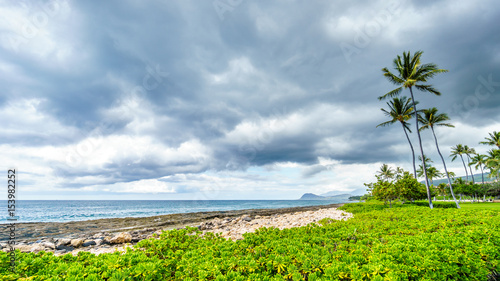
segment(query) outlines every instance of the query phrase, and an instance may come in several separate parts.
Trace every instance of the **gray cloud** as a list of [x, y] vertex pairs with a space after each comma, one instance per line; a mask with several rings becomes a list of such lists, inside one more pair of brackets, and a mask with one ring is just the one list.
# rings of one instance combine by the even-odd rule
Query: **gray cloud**
[[[222, 20], [210, 1], [149, 1], [138, 3], [108, 0], [97, 7], [94, 3], [58, 0], [61, 9], [52, 16], [37, 36], [21, 42], [17, 51], [9, 46], [11, 36], [23, 36], [15, 25], [1, 25], [0, 29], [6, 31], [0, 40], [0, 117], [17, 129], [1, 129], [0, 145], [25, 147], [25, 151], [50, 146], [60, 153], [56, 156], [37, 155], [37, 167], [50, 166], [61, 187], [79, 188], [95, 184], [107, 185], [184, 174], [202, 174], [208, 171], [231, 172], [281, 163], [304, 165], [303, 176], [310, 179], [326, 169], [317, 160], [327, 158], [346, 164], [371, 164], [379, 162], [407, 162], [409, 153], [406, 140], [400, 128], [374, 128], [385, 119], [379, 108], [386, 106], [376, 98], [394, 88], [382, 75], [381, 67], [390, 67], [394, 57], [404, 51], [425, 50], [423, 60], [451, 70], [430, 82], [444, 93], [440, 98], [416, 92], [421, 107], [437, 107], [463, 126], [485, 127], [483, 135], [487, 135], [488, 125], [498, 125], [500, 114], [500, 40], [496, 26], [500, 8], [495, 1], [479, 3], [448, 1], [409, 1], [401, 5], [383, 1], [345, 2], [286, 2], [244, 1], [224, 13]], [[29, 21], [41, 7], [2, 4], [13, 16], [12, 22]], [[102, 140], [83, 155], [78, 151], [93, 138]], [[426, 148], [433, 150], [432, 138], [426, 137]], [[190, 192], [190, 186], [179, 187], [179, 192]], [[443, 147], [453, 145], [452, 140], [444, 139]], [[11, 111], [16, 105], [19, 109], [17, 117]], [[68, 165], [69, 157], [79, 165]], [[458, 140], [467, 133], [456, 133]]]

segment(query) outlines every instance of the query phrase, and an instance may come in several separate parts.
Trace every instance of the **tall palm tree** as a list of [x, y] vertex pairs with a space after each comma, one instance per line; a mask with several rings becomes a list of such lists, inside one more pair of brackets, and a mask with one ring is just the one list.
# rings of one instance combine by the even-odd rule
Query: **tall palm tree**
[[435, 134], [434, 127], [442, 126], [447, 127], [455, 127], [451, 124], [445, 122], [451, 119], [444, 113], [438, 113], [437, 108], [433, 107], [434, 108], [426, 109], [422, 110], [422, 114], [420, 114], [418, 120], [422, 126], [420, 129], [422, 131], [430, 128], [434, 137], [437, 150], [441, 158], [449, 185], [451, 194], [456, 204], [457, 208], [460, 208], [459, 204], [455, 197], [451, 181], [446, 165], [445, 161], [440, 151], [437, 138]]
[[498, 132], [494, 131], [493, 133], [489, 133], [490, 138], [486, 137], [484, 138], [488, 141], [484, 141], [480, 142], [480, 144], [493, 145], [497, 146], [498, 149], [500, 149], [500, 132]]
[[469, 164], [470, 165], [475, 165], [475, 169], [478, 170], [478, 166], [480, 168], [482, 177], [482, 184], [484, 187], [484, 173], [483, 166], [485, 165], [486, 159], [486, 155], [476, 154], [472, 157], [471, 161], [472, 160]]
[[474, 176], [472, 170], [470, 166], [470, 163], [471, 155], [476, 154], [475, 149], [473, 148], [471, 148], [466, 145], [464, 145], [464, 153], [466, 154], [468, 162], [468, 164], [471, 174], [472, 182], [474, 183], [475, 181]]
[[[398, 55], [393, 61], [394, 70], [398, 71], [394, 74], [386, 67], [382, 69], [385, 77], [391, 82], [399, 87], [380, 97], [379, 100], [399, 95], [403, 89], [409, 89], [413, 104], [415, 120], [418, 120], [416, 104], [412, 90], [414, 86], [418, 90], [431, 93], [439, 96], [441, 93], [430, 84], [426, 84], [428, 79], [432, 78], [437, 74], [449, 71], [448, 70], [440, 69], [434, 63], [422, 64], [420, 60], [423, 53], [422, 51], [418, 51], [412, 56], [410, 52], [404, 52], [402, 57]], [[425, 167], [425, 163], [422, 163], [426, 180], [426, 187], [429, 206], [432, 210], [433, 206]], [[423, 158], [423, 151], [422, 142], [419, 130], [419, 125], [416, 121], [416, 131], [418, 136], [420, 151]]]
[[[415, 162], [415, 156], [414, 149], [407, 132], [408, 131], [411, 133], [409, 126], [408, 120], [412, 118], [413, 111], [413, 107], [411, 104], [411, 100], [404, 96], [400, 98], [396, 97], [391, 101], [387, 103], [389, 110], [381, 109], [385, 115], [391, 118], [390, 120], [377, 125], [377, 127], [382, 126], [387, 126], [399, 121], [403, 128], [405, 134], [410, 146], [412, 153], [413, 164], [414, 174], [415, 179], [417, 179], [416, 167]], [[415, 103], [418, 104], [418, 102]]]
[[452, 157], [452, 161], [456, 161], [455, 160], [459, 155], [463, 163], [466, 174], [466, 178], [468, 183], [468, 172], [466, 168], [465, 163], [463, 159], [463, 155], [465, 154], [465, 150], [463, 145], [461, 144], [457, 144], [456, 146], [451, 148], [452, 149], [451, 152], [450, 157]]
[[387, 181], [390, 179], [392, 179], [394, 176], [395, 175], [393, 169], [386, 164], [384, 164], [380, 167], [380, 171], [378, 172], [378, 176], [382, 177], [383, 178]]

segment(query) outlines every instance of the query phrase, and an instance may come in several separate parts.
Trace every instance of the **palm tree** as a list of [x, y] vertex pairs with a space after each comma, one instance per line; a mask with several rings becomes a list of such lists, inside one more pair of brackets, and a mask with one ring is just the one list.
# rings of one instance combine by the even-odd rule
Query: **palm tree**
[[[379, 101], [388, 97], [394, 97], [400, 94], [403, 89], [409, 89], [413, 104], [415, 120], [418, 120], [416, 104], [412, 90], [414, 86], [418, 90], [425, 92], [428, 92], [439, 96], [441, 93], [430, 85], [426, 84], [427, 80], [439, 73], [447, 72], [449, 70], [442, 69], [438, 69], [437, 65], [430, 63], [421, 65], [420, 58], [424, 52], [418, 50], [412, 57], [410, 52], [403, 52], [403, 57], [398, 55], [393, 61], [394, 68], [397, 72], [397, 74], [391, 73], [387, 67], [382, 69], [385, 77], [391, 82], [399, 87], [380, 97], [379, 96]], [[422, 162], [424, 173], [426, 180], [426, 187], [429, 206], [432, 210], [433, 207], [429, 185], [427, 179], [427, 175], [425, 167], [425, 163]], [[419, 130], [419, 125], [416, 121], [416, 131], [418, 136], [420, 151], [423, 158], [423, 151], [422, 142]]]
[[489, 177], [492, 178], [497, 177], [497, 181], [500, 175], [500, 132], [498, 132], [494, 131], [493, 133], [489, 133], [489, 138], [485, 137], [486, 141], [480, 142], [480, 144], [484, 144], [497, 146], [498, 149], [493, 149], [489, 150], [485, 160], [485, 167], [486, 167], [490, 170], [490, 174]]
[[471, 148], [466, 145], [464, 145], [464, 153], [466, 154], [468, 162], [468, 164], [471, 174], [473, 184], [475, 181], [472, 170], [470, 166], [470, 160], [471, 156], [470, 155], [476, 154], [475, 149], [473, 148]]
[[451, 148], [452, 150], [450, 156], [451, 158], [452, 156], [452, 161], [456, 161], [455, 160], [459, 155], [463, 163], [466, 174], [466, 178], [468, 183], [468, 173], [466, 168], [465, 163], [463, 159], [463, 154], [465, 154], [465, 150], [463, 145], [461, 144], [457, 144], [456, 146]]
[[[422, 157], [421, 156], [418, 156], [418, 160], [421, 161], [422, 161], [423, 158], [423, 163], [424, 163], [426, 168], [428, 169], [431, 165], [429, 164], [434, 162], [424, 154], [422, 159]], [[417, 171], [419, 177], [424, 177], [424, 172], [422, 168], [422, 165], [419, 165], [419, 169]]]
[[390, 168], [387, 164], [383, 164], [380, 168], [380, 171], [378, 172], [378, 176], [385, 178], [386, 181], [393, 178], [394, 176], [394, 172], [391, 167]]
[[428, 173], [429, 181], [430, 179], [432, 186], [433, 184], [433, 179], [437, 178], [441, 178], [443, 175], [439, 170], [432, 166], [430, 167], [429, 167], [427, 171]]
[[438, 113], [438, 109], [434, 107], [432, 108], [423, 110], [421, 116], [420, 114], [418, 120], [423, 126], [419, 129], [422, 131], [427, 129], [431, 129], [434, 137], [437, 150], [441, 158], [448, 181], [450, 189], [450, 192], [456, 204], [457, 208], [460, 208], [459, 204], [455, 197], [451, 181], [446, 165], [445, 161], [440, 151], [436, 135], [435, 136], [434, 126], [455, 127], [451, 124], [445, 122], [451, 119], [444, 113]]
[[486, 168], [490, 169], [490, 173], [489, 177], [492, 178], [497, 177], [497, 180], [500, 175], [500, 149], [493, 149], [486, 152], [488, 153], [487, 158], [485, 162]]
[[500, 148], [500, 132], [498, 132], [494, 131], [493, 133], [489, 133], [490, 138], [486, 137], [484, 138], [488, 141], [484, 141], [480, 142], [480, 144], [493, 145], [498, 147], [499, 150]]
[[[407, 132], [408, 131], [411, 133], [409, 126], [408, 120], [412, 118], [413, 111], [413, 107], [411, 105], [411, 100], [404, 96], [401, 98], [394, 97], [392, 101], [386, 103], [389, 107], [389, 111], [385, 109], [381, 109], [385, 115], [391, 118], [391, 120], [382, 123], [376, 126], [387, 126], [399, 121], [403, 128], [405, 134], [410, 146], [412, 152], [414, 175], [416, 180], [417, 176], [415, 162], [415, 156], [414, 149]], [[418, 104], [418, 102], [415, 103]]]
[[402, 178], [403, 178], [405, 172], [404, 169], [403, 169], [400, 167], [396, 167], [395, 174], [395, 176], [394, 176], [396, 180], [398, 180]]
[[[442, 177], [444, 175], [440, 172], [435, 167], [431, 166], [426, 166], [427, 168], [427, 172], [428, 178], [431, 184], [432, 186], [433, 184], [433, 179]], [[423, 173], [422, 165], [419, 165], [419, 169], [417, 171], [419, 176], [423, 176], [424, 172]]]
[[442, 183], [441, 183], [436, 187], [437, 191], [438, 189], [439, 195], [443, 196], [443, 197], [446, 201], [446, 196], [445, 198], [446, 192], [446, 184]]
[[[424, 154], [423, 157], [423, 161], [425, 164], [427, 168], [428, 164], [433, 163], [433, 160], [432, 160]], [[418, 156], [418, 160], [422, 161], [422, 157], [420, 156]]]
[[475, 169], [478, 170], [478, 166], [481, 170], [482, 180], [482, 184], [484, 187], [484, 175], [483, 166], [485, 165], [486, 159], [486, 155], [476, 154], [472, 157], [471, 161], [472, 160], [469, 164], [470, 165], [475, 165]]

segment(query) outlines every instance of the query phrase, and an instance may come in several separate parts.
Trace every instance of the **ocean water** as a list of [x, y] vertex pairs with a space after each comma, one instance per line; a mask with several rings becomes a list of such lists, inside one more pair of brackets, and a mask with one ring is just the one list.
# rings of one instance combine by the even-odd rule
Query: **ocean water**
[[[343, 203], [346, 201], [324, 200], [202, 200], [198, 201], [178, 200], [100, 200], [96, 201], [88, 200], [23, 200], [21, 201], [16, 201], [16, 216], [18, 216], [16, 223], [35, 222], [59, 222], [80, 221], [107, 218], [144, 217], [169, 214], [214, 211], [221, 211], [251, 209], [267, 209], [306, 206], [323, 205], [337, 203]], [[0, 224], [11, 223], [7, 219], [7, 201], [2, 200], [0, 212], [6, 214], [0, 218]]]

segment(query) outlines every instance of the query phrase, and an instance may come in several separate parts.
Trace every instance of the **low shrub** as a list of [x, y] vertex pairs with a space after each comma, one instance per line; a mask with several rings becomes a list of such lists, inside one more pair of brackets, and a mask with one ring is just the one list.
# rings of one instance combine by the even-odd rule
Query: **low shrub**
[[496, 210], [470, 210], [443, 208], [431, 209], [409, 204], [395, 205], [391, 209], [382, 204], [345, 204], [343, 210], [355, 212], [354, 218], [344, 221], [323, 220], [324, 226], [313, 224], [304, 227], [280, 230], [275, 228], [261, 228], [257, 232], [244, 234], [245, 239], [234, 242], [212, 234], [202, 235], [195, 227], [164, 232], [158, 240], [153, 239], [140, 241], [136, 250], [130, 250], [123, 254], [118, 253], [95, 255], [81, 252], [75, 257], [68, 255], [57, 257], [50, 253], [17, 253], [17, 274], [10, 273], [6, 253], [0, 253], [0, 270], [3, 280], [487, 280], [492, 273], [500, 270], [500, 212]]

